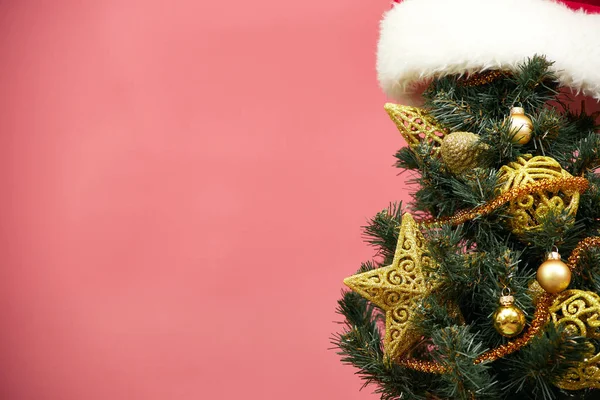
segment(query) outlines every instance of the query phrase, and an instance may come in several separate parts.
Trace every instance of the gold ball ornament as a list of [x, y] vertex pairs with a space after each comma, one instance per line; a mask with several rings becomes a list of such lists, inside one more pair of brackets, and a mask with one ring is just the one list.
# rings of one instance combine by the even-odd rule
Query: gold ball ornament
[[486, 144], [481, 143], [479, 135], [469, 132], [454, 132], [445, 136], [442, 140], [440, 149], [440, 153], [445, 164], [450, 171], [455, 174], [459, 174], [472, 169], [479, 165], [479, 159], [481, 155], [488, 147]]
[[512, 135], [512, 139], [511, 139], [513, 143], [524, 144], [528, 143], [531, 139], [532, 136], [533, 126], [531, 119], [525, 115], [524, 109], [520, 107], [513, 107], [510, 111], [510, 116], [509, 120], [510, 126], [510, 131]]
[[517, 336], [523, 331], [526, 323], [525, 315], [519, 308], [514, 305], [514, 296], [502, 296], [500, 299], [501, 306], [497, 309], [493, 315], [493, 320], [494, 328], [503, 336], [510, 338]]
[[557, 252], [551, 252], [548, 256], [546, 261], [539, 266], [536, 277], [539, 284], [546, 292], [553, 294], [559, 293], [565, 290], [569, 286], [571, 279], [571, 271], [565, 263], [561, 261], [561, 255]]
[[[508, 212], [511, 216], [508, 222], [513, 233], [518, 236], [539, 229], [541, 220], [550, 212], [558, 214], [564, 212], [570, 216], [575, 216], [579, 205], [580, 192], [586, 188], [576, 189], [570, 188], [565, 185], [551, 190], [539, 190], [524, 193], [510, 201]], [[501, 189], [502, 193], [518, 190], [538, 183], [573, 179], [572, 175], [563, 169], [557, 161], [550, 157], [542, 156], [523, 155], [515, 161], [501, 167], [499, 174], [499, 181], [502, 185]]]

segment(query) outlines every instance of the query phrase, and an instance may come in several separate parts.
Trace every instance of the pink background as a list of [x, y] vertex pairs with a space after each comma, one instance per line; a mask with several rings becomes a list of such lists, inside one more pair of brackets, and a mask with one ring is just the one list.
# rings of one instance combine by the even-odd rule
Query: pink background
[[381, 108], [385, 100], [375, 82], [374, 57], [378, 21], [389, 0], [208, 2], [190, 0], [16, 1], [0, 2], [0, 133], [1, 214], [0, 281], [1, 355], [0, 399], [27, 399], [362, 399], [376, 397], [358, 390], [362, 382], [329, 350], [342, 278], [353, 273], [373, 252], [362, 243], [360, 225], [391, 201], [407, 198], [406, 175], [396, 176], [392, 155], [404, 143]]

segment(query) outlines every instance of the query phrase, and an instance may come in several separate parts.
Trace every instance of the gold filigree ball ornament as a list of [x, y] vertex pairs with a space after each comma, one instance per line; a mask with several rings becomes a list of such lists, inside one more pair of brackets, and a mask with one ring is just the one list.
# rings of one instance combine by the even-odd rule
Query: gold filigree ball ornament
[[469, 132], [454, 132], [445, 136], [442, 140], [440, 151], [443, 160], [448, 169], [455, 174], [460, 174], [467, 171], [479, 166], [481, 154], [490, 147], [481, 142], [479, 135]]
[[600, 296], [593, 292], [578, 290], [568, 290], [559, 294], [549, 308], [552, 320], [556, 326], [561, 326], [569, 337], [579, 336], [595, 340], [587, 342], [588, 350], [584, 361], [568, 369], [562, 376], [555, 380], [554, 384], [558, 387], [567, 390], [576, 390], [594, 388], [600, 388], [600, 348], [595, 344], [600, 337]]
[[523, 311], [514, 305], [514, 297], [509, 294], [507, 294], [500, 297], [500, 305], [493, 315], [492, 319], [493, 319], [494, 328], [503, 336], [510, 338], [517, 336], [523, 331], [526, 321]]
[[540, 286], [547, 292], [551, 294], [559, 293], [565, 290], [569, 286], [571, 279], [571, 270], [561, 259], [560, 254], [556, 251], [555, 251], [548, 254], [547, 259], [539, 267], [537, 271], [536, 278]]
[[513, 107], [510, 111], [509, 123], [510, 125], [511, 140], [513, 143], [524, 144], [528, 143], [531, 140], [533, 128], [532, 120], [526, 115], [524, 109], [520, 107]]
[[[510, 201], [508, 212], [511, 217], [508, 222], [514, 234], [522, 238], [525, 233], [540, 229], [540, 222], [551, 212], [556, 214], [565, 212], [569, 216], [575, 216], [579, 205], [580, 194], [587, 186], [568, 185], [569, 181], [574, 180], [573, 176], [563, 169], [558, 162], [550, 157], [525, 155], [520, 157], [515, 161], [501, 167], [499, 174], [499, 180], [502, 193], [521, 190], [524, 192]], [[557, 188], [554, 184], [552, 189], [543, 189], [532, 191], [525, 190], [533, 184], [554, 181], [563, 183]]]

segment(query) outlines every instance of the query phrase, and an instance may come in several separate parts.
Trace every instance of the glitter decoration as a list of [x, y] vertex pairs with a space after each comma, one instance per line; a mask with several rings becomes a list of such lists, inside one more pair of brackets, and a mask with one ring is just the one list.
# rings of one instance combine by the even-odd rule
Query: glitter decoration
[[459, 174], [477, 167], [479, 163], [482, 153], [490, 147], [480, 141], [480, 136], [470, 132], [454, 132], [445, 136], [440, 147], [440, 153], [447, 168], [454, 174]]
[[[600, 313], [600, 296], [593, 292], [578, 290], [568, 290], [558, 295], [549, 309], [555, 326], [562, 326], [569, 336], [582, 336], [591, 339], [600, 339], [599, 323]], [[576, 390], [590, 388], [600, 388], [600, 349], [591, 342], [587, 342], [589, 349], [589, 355], [585, 360], [574, 367], [570, 368], [558, 379], [554, 383], [557, 387], [568, 390]]]
[[343, 282], [353, 290], [386, 312], [386, 328], [384, 342], [385, 355], [392, 361], [404, 354], [419, 341], [420, 336], [413, 324], [414, 312], [420, 301], [440, 284], [433, 280], [430, 273], [423, 272], [424, 267], [430, 268], [434, 266], [433, 261], [426, 253], [426, 242], [412, 215], [405, 213], [402, 218], [400, 232], [392, 264], [346, 278]]
[[434, 118], [428, 115], [426, 111], [420, 108], [400, 105], [391, 103], [386, 103], [384, 108], [406, 141], [410, 148], [414, 151], [424, 141], [433, 148], [432, 155], [437, 155], [443, 138], [449, 132], [440, 126]]
[[[551, 189], [531, 191], [511, 200], [508, 212], [511, 216], [509, 222], [512, 232], [519, 235], [538, 229], [543, 218], [551, 212], [559, 212], [566, 211], [568, 215], [574, 216], [578, 209], [580, 194], [576, 189], [559, 187]], [[542, 181], [564, 178], [572, 178], [571, 174], [564, 170], [557, 161], [550, 157], [525, 155], [517, 158], [517, 160], [500, 168], [499, 181], [503, 186], [501, 190], [505, 192]]]
[[503, 72], [500, 70], [490, 70], [471, 74], [466, 78], [457, 82], [462, 86], [469, 87], [480, 86], [488, 84], [496, 80], [497, 79], [509, 74], [508, 72]]
[[428, 219], [421, 221], [421, 224], [428, 226], [438, 226], [443, 224], [458, 225], [482, 216], [488, 215], [500, 207], [508, 202], [514, 201], [525, 196], [542, 191], [553, 192], [561, 190], [567, 192], [572, 192], [583, 193], [589, 186], [589, 182], [583, 177], [566, 177], [554, 179], [546, 179], [510, 189], [488, 202], [471, 210], [463, 210], [458, 212], [453, 216], [436, 219]]

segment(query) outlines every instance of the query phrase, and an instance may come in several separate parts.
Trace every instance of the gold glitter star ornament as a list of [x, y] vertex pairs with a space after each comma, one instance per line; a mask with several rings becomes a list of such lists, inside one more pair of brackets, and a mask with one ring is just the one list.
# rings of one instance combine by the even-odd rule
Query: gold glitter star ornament
[[405, 213], [402, 218], [401, 228], [393, 261], [391, 265], [379, 268], [352, 276], [345, 279], [344, 283], [353, 290], [386, 312], [386, 328], [384, 342], [385, 355], [392, 361], [403, 355], [414, 346], [421, 336], [413, 325], [413, 321], [416, 308], [422, 299], [438, 286], [434, 281], [431, 276], [423, 271], [425, 266], [432, 266], [433, 261], [427, 254], [425, 240], [412, 215]]

